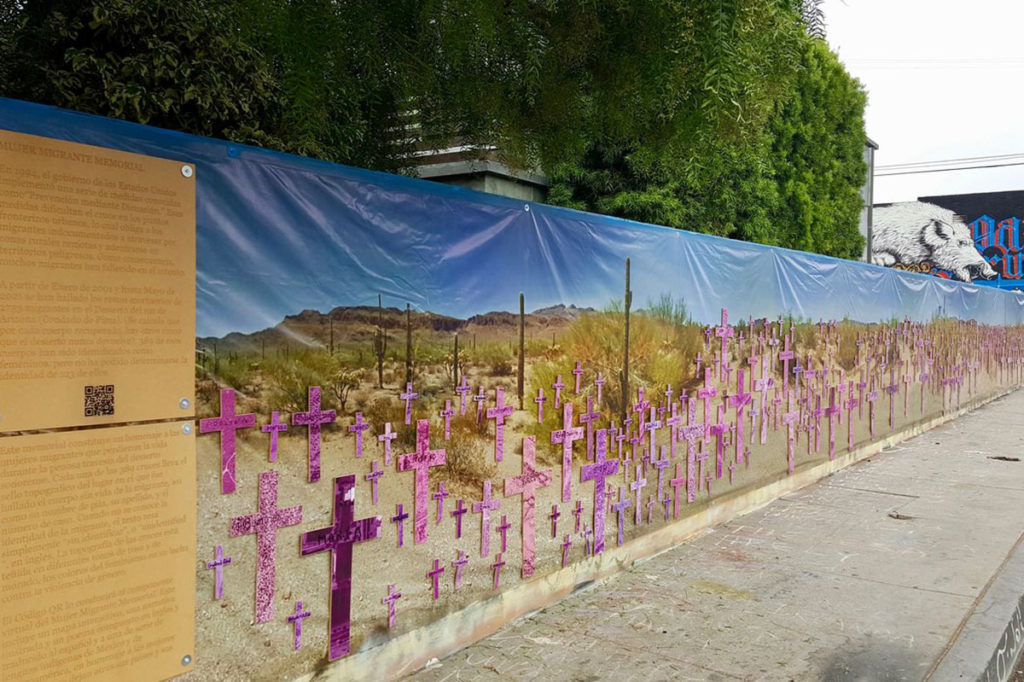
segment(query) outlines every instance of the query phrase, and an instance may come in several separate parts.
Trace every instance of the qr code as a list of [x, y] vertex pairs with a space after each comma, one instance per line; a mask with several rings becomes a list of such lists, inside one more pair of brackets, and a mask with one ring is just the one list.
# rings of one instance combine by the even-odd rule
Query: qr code
[[115, 389], [114, 385], [99, 385], [95, 386], [85, 386], [84, 393], [84, 411], [85, 417], [106, 416], [114, 415], [114, 405]]

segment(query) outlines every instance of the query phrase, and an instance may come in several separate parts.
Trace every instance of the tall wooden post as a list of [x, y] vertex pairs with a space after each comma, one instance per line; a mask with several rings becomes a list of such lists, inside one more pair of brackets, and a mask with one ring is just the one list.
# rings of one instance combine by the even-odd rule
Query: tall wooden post
[[625, 288], [624, 302], [625, 314], [624, 337], [624, 351], [623, 364], [620, 376], [621, 395], [622, 403], [620, 413], [620, 418], [625, 421], [627, 414], [629, 395], [629, 365], [630, 311], [632, 300], [632, 293], [630, 289], [630, 259], [626, 258], [626, 265]]

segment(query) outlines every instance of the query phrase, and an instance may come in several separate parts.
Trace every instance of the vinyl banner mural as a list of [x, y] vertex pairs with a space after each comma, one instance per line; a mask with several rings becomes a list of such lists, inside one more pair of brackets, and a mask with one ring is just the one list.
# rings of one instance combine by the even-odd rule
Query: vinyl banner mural
[[0, 127], [195, 163], [197, 186], [197, 307], [196, 370], [198, 532], [195, 669], [183, 680], [272, 679], [311, 673], [521, 585], [590, 561], [718, 502], [830, 460], [917, 423], [956, 411], [1018, 384], [1024, 367], [1024, 296], [897, 270], [643, 225], [0, 99]]

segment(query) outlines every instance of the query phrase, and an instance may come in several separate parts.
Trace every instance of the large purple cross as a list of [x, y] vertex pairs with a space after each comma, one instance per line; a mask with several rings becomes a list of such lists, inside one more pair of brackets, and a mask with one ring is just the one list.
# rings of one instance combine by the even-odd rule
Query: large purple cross
[[254, 427], [256, 423], [256, 414], [245, 414], [239, 415], [235, 413], [236, 398], [234, 389], [222, 389], [220, 393], [220, 416], [200, 420], [200, 433], [220, 431], [221, 460], [220, 473], [222, 494], [233, 493], [236, 488], [235, 471], [236, 429]]
[[402, 597], [401, 592], [396, 592], [396, 584], [389, 584], [387, 596], [382, 599], [382, 603], [386, 605], [388, 610], [388, 628], [394, 628], [396, 621], [396, 601]]
[[460, 416], [464, 416], [466, 409], [467, 395], [472, 392], [471, 387], [467, 384], [465, 375], [463, 375], [461, 384], [455, 388], [455, 392], [459, 394], [460, 398]]
[[329, 661], [348, 655], [350, 648], [350, 609], [351, 605], [353, 544], [377, 538], [381, 527], [381, 516], [354, 520], [355, 496], [355, 475], [334, 478], [334, 505], [332, 525], [301, 534], [301, 555], [306, 556], [325, 551], [331, 552], [331, 598], [329, 628], [330, 637]]
[[437, 504], [436, 510], [437, 512], [436, 523], [440, 524], [443, 518], [444, 500], [450, 493], [445, 490], [445, 481], [440, 481], [438, 491], [433, 494], [433, 499], [435, 499]]
[[308, 412], [292, 414], [292, 425], [304, 425], [308, 427], [308, 452], [309, 482], [317, 482], [320, 478], [321, 428], [323, 424], [335, 422], [337, 412], [333, 410], [321, 411], [321, 389], [317, 386], [310, 386], [308, 390]]
[[635, 492], [635, 524], [639, 525], [641, 523], [642, 513], [641, 496], [643, 487], [647, 484], [646, 478], [641, 478], [641, 466], [637, 465], [634, 479], [630, 486], [631, 490]]
[[450, 434], [451, 418], [455, 415], [455, 411], [451, 406], [451, 401], [446, 399], [444, 409], [440, 412], [440, 416], [444, 419], [444, 440], [450, 440]]
[[378, 479], [384, 474], [384, 470], [380, 469], [379, 470], [378, 461], [374, 460], [372, 464], [372, 471], [364, 476], [365, 480], [371, 482], [372, 488], [372, 504], [375, 505], [378, 503]]
[[602, 552], [604, 547], [605, 516], [606, 511], [605, 498], [605, 479], [618, 473], [619, 461], [607, 459], [607, 430], [602, 429], [597, 431], [596, 448], [596, 460], [593, 464], [585, 465], [581, 470], [581, 482], [594, 480], [594, 508], [593, 525], [595, 536], [593, 553], [598, 554]]
[[500, 499], [491, 498], [491, 491], [492, 485], [490, 480], [483, 481], [483, 499], [472, 504], [472, 512], [481, 514], [481, 556], [489, 556], [490, 522], [490, 511], [499, 509], [501, 505]]
[[572, 427], [573, 415], [573, 404], [567, 401], [563, 407], [563, 428], [551, 432], [551, 444], [562, 444], [562, 499], [566, 502], [570, 501], [571, 497], [572, 462], [572, 443], [583, 438], [583, 427]]
[[626, 486], [619, 486], [619, 500], [612, 507], [617, 514], [618, 532], [618, 545], [621, 546], [624, 540], [624, 521], [626, 509], [631, 506], [631, 502], [626, 496]]
[[578, 421], [582, 424], [586, 424], [586, 452], [588, 460], [594, 460], [594, 445], [593, 440], [594, 424], [600, 417], [600, 413], [594, 410], [594, 398], [588, 395], [587, 402], [587, 410], [578, 416]]
[[724, 372], [724, 368], [727, 363], [727, 349], [728, 339], [734, 335], [733, 329], [728, 323], [728, 312], [726, 308], [722, 308], [721, 315], [721, 324], [715, 328], [715, 336], [721, 339], [721, 355], [723, 374], [719, 376], [721, 380], [725, 380]]
[[391, 442], [396, 438], [398, 434], [392, 431], [391, 423], [386, 421], [384, 433], [378, 436], [378, 441], [384, 444], [385, 458], [385, 464], [386, 466], [391, 464]]
[[355, 452], [357, 458], [361, 458], [363, 447], [363, 432], [370, 428], [369, 424], [363, 421], [361, 412], [356, 412], [355, 423], [348, 428], [349, 431], [355, 434], [356, 443]]
[[500, 463], [503, 459], [504, 439], [504, 430], [505, 418], [511, 416], [514, 409], [512, 405], [504, 405], [504, 390], [501, 386], [496, 389], [496, 407], [487, 409], [487, 418], [495, 420], [495, 429], [494, 452], [495, 460]]
[[411, 424], [411, 409], [412, 401], [419, 397], [418, 393], [413, 392], [412, 382], [407, 382], [406, 391], [399, 396], [401, 400], [405, 401], [405, 424], [407, 425]]
[[523, 439], [522, 474], [504, 480], [504, 496], [521, 495], [522, 543], [522, 578], [531, 577], [535, 570], [535, 493], [538, 488], [549, 486], [552, 479], [552, 469], [536, 470], [536, 450], [535, 437], [531, 436]]
[[278, 473], [274, 471], [266, 471], [261, 473], [259, 478], [258, 513], [232, 518], [230, 522], [230, 537], [237, 537], [250, 534], [257, 534], [256, 607], [256, 622], [268, 622], [273, 618], [274, 608], [273, 598], [276, 587], [276, 541], [278, 528], [296, 525], [302, 522], [302, 506], [279, 509], [277, 505], [278, 491]]
[[461, 498], [457, 500], [455, 511], [454, 509], [450, 514], [456, 519], [456, 539], [460, 539], [462, 532], [462, 519], [464, 514], [468, 513], [469, 509], [465, 507]]
[[261, 426], [261, 431], [265, 433], [271, 433], [270, 438], [269, 461], [273, 462], [277, 460], [279, 433], [288, 429], [287, 423], [279, 422], [279, 412], [273, 410], [271, 419], [271, 423]]
[[432, 581], [433, 597], [435, 601], [439, 598], [439, 583], [440, 575], [445, 571], [444, 567], [440, 565], [439, 559], [435, 558], [433, 561], [433, 569], [426, 574], [428, 578]]
[[294, 624], [294, 638], [293, 645], [295, 650], [301, 649], [302, 643], [302, 621], [306, 618], [310, 617], [311, 613], [303, 610], [303, 601], [296, 601], [295, 614], [287, 617], [287, 621]]
[[219, 544], [215, 549], [215, 560], [206, 563], [206, 568], [215, 570], [215, 599], [218, 600], [222, 598], [223, 594], [223, 567], [231, 563], [231, 557], [225, 557], [223, 553], [223, 547]]
[[402, 503], [396, 503], [396, 514], [389, 520], [396, 525], [397, 539], [397, 544], [399, 547], [403, 546], [404, 540], [404, 523], [409, 517], [409, 513], [404, 511], [404, 507]]
[[581, 361], [576, 361], [575, 368], [571, 372], [575, 378], [575, 393], [579, 395], [581, 388], [581, 378], [584, 373], [584, 371], [581, 366]]
[[429, 467], [445, 465], [447, 452], [443, 449], [435, 450], [429, 450], [429, 420], [417, 420], [417, 446], [415, 452], [399, 456], [397, 460], [398, 472], [415, 470], [414, 489], [414, 543], [419, 544], [427, 540], [427, 508], [429, 492]]
[[457, 559], [452, 562], [452, 566], [455, 568], [454, 583], [454, 589], [458, 589], [461, 587], [463, 567], [467, 564], [469, 560], [466, 552], [460, 549], [461, 550], [457, 550]]

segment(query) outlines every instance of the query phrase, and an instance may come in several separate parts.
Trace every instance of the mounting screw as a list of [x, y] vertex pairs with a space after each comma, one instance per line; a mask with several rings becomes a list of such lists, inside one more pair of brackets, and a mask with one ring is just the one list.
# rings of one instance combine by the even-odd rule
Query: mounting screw
[[191, 655], [187, 654], [186, 653], [181, 660], [181, 662], [183, 666], [187, 666], [191, 664], [192, 660], [192, 659]]
[[192, 424], [184, 424], [182, 427], [182, 432], [187, 435], [187, 434], [191, 434], [193, 429]]
[[189, 408], [191, 403], [189, 399], [184, 397], [179, 400], [179, 407], [184, 410]]
[[181, 171], [182, 175], [186, 178], [191, 178], [194, 172], [192, 166], [187, 164], [182, 166]]
[[524, 211], [530, 212], [530, 208], [528, 204], [524, 205]]

